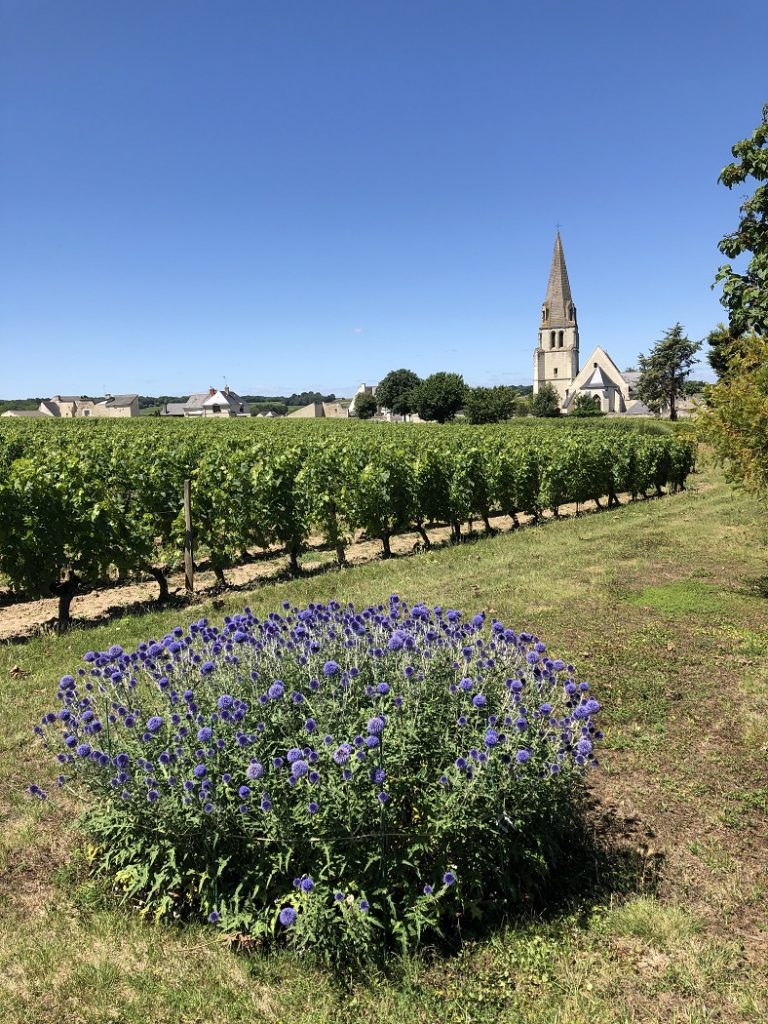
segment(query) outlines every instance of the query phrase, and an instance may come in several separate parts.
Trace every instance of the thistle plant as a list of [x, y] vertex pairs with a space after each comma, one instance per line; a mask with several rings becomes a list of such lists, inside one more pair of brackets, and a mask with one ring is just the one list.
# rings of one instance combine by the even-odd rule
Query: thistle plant
[[[395, 949], [407, 950], [477, 921], [494, 922], [518, 908], [561, 865], [561, 837], [585, 768], [596, 763], [594, 749], [602, 735], [595, 722], [600, 707], [571, 665], [550, 656], [539, 638], [478, 614], [468, 619], [455, 610], [409, 604], [392, 594], [387, 604], [359, 609], [333, 601], [301, 609], [288, 605], [260, 620], [247, 608], [218, 627], [203, 619], [127, 651], [118, 645], [84, 654], [85, 666], [59, 680], [56, 706], [34, 728], [61, 765], [58, 782], [85, 800], [84, 824], [97, 848], [96, 863], [128, 900], [159, 917], [204, 919], [219, 929], [287, 942], [309, 956], [337, 966]], [[44, 790], [34, 784], [31, 794], [44, 800]]]

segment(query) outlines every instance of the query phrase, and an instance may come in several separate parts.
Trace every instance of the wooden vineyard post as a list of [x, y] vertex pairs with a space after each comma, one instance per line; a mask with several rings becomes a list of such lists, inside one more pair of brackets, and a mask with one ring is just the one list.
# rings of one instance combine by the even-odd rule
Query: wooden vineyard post
[[194, 593], [194, 575], [193, 540], [191, 497], [191, 483], [189, 479], [184, 479], [184, 507], [185, 529], [184, 554], [185, 574], [185, 588], [188, 593]]

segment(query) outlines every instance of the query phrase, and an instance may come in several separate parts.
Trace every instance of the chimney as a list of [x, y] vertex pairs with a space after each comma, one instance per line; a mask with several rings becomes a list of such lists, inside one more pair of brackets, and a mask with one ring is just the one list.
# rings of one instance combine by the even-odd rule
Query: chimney
[[213, 387], [209, 387], [209, 391], [208, 393], [209, 397], [211, 397], [215, 395], [217, 390]]

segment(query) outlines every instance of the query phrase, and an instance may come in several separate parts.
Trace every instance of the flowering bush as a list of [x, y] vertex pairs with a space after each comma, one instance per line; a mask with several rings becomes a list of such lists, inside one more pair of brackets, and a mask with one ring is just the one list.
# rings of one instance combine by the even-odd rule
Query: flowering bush
[[350, 605], [313, 604], [302, 610], [288, 606], [260, 621], [248, 608], [217, 628], [204, 619], [126, 652], [119, 646], [85, 654], [86, 667], [60, 679], [57, 709], [46, 714], [36, 729], [62, 765], [58, 782], [91, 796], [85, 821], [98, 846], [98, 862], [130, 898], [158, 916], [199, 916], [230, 932], [283, 937], [300, 949], [333, 964], [396, 945], [404, 950], [456, 926], [456, 920], [496, 920], [545, 882], [557, 858], [559, 837], [582, 772], [592, 762], [600, 733], [594, 722], [600, 707], [569, 665], [550, 657], [538, 638], [476, 615], [467, 622], [458, 611], [408, 604], [393, 594], [388, 603], [358, 611]]

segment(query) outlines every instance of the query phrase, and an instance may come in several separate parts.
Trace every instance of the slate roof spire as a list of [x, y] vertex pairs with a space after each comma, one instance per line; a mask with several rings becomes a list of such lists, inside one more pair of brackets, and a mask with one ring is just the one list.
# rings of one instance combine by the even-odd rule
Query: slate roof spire
[[576, 325], [576, 310], [573, 302], [560, 234], [558, 229], [556, 237], [546, 295], [542, 309], [542, 321], [548, 327], [556, 328]]

